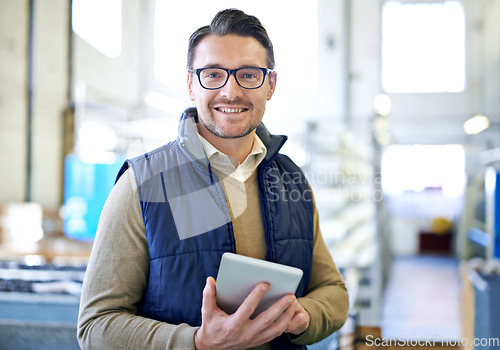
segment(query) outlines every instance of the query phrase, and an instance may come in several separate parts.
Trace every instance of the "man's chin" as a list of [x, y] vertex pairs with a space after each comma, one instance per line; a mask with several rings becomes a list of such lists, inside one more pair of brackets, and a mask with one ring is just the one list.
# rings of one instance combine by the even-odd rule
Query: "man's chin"
[[235, 131], [221, 130], [217, 128], [210, 128], [212, 127], [206, 129], [214, 135], [224, 139], [235, 139], [242, 138], [248, 135], [253, 132], [256, 128], [256, 127], [249, 128], [245, 130], [241, 131]]

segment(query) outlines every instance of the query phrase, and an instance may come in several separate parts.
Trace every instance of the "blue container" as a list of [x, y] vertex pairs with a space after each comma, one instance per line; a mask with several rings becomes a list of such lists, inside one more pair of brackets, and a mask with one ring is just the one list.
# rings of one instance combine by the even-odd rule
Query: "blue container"
[[493, 257], [498, 259], [500, 256], [500, 170], [493, 167], [488, 167], [485, 172], [485, 188], [487, 224], [491, 225], [490, 229], [493, 236]]
[[474, 348], [476, 350], [480, 349], [489, 350], [493, 348], [492, 345], [487, 343], [488, 339], [493, 338], [500, 338], [500, 275], [492, 275], [476, 274], [476, 279], [473, 283], [474, 287], [475, 317], [474, 326], [474, 337], [478, 343]]
[[67, 237], [78, 240], [90, 241], [94, 240], [101, 211], [108, 196], [115, 182], [116, 176], [122, 165], [124, 160], [120, 158], [109, 164], [97, 164], [84, 162], [79, 156], [73, 154], [67, 156], [65, 160], [64, 193], [64, 232]]

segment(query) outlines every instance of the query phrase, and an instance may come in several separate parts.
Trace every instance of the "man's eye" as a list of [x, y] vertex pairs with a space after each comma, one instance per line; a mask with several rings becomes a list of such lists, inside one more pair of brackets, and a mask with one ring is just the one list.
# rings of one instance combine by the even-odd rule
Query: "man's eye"
[[205, 76], [207, 78], [216, 78], [220, 77], [220, 74], [216, 72], [208, 72], [210, 73], [206, 73]]
[[257, 78], [256, 75], [250, 72], [245, 72], [240, 75], [240, 79], [247, 80], [253, 80]]

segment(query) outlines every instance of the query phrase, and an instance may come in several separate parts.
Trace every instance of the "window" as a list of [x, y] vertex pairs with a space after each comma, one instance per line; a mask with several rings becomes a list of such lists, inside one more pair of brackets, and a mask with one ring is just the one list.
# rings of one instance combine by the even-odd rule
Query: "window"
[[121, 51], [122, 29], [122, 0], [108, 0], [104, 1], [98, 0], [72, 0], [72, 27], [75, 33], [103, 54], [111, 58], [118, 57]]
[[421, 192], [425, 190], [437, 190], [448, 196], [460, 196], [463, 192], [465, 181], [465, 152], [462, 146], [458, 145], [393, 145], [388, 147], [383, 156], [382, 161], [382, 185], [384, 192], [389, 195], [398, 195], [408, 192]]
[[442, 216], [450, 218], [457, 218], [463, 210], [463, 196], [466, 182], [465, 163], [465, 151], [461, 145], [391, 145], [384, 151], [382, 159], [382, 187], [388, 210], [392, 215], [416, 215], [422, 217], [437, 217]]
[[404, 3], [397, 1], [389, 1], [384, 4], [382, 11], [382, 86], [385, 91], [391, 93], [455, 93], [462, 92], [465, 87], [465, 16], [462, 4], [457, 1]]

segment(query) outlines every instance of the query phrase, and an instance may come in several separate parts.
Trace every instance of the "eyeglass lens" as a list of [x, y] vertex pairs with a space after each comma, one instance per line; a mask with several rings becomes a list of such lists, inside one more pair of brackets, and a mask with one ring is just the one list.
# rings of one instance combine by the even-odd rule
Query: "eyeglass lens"
[[[234, 74], [237, 81], [242, 87], [251, 89], [260, 87], [264, 80], [265, 76], [262, 70], [255, 68], [241, 68]], [[199, 75], [202, 86], [206, 88], [212, 89], [216, 89], [222, 87], [226, 82], [228, 78], [228, 74], [225, 70], [217, 68], [206, 68], [201, 70]]]

